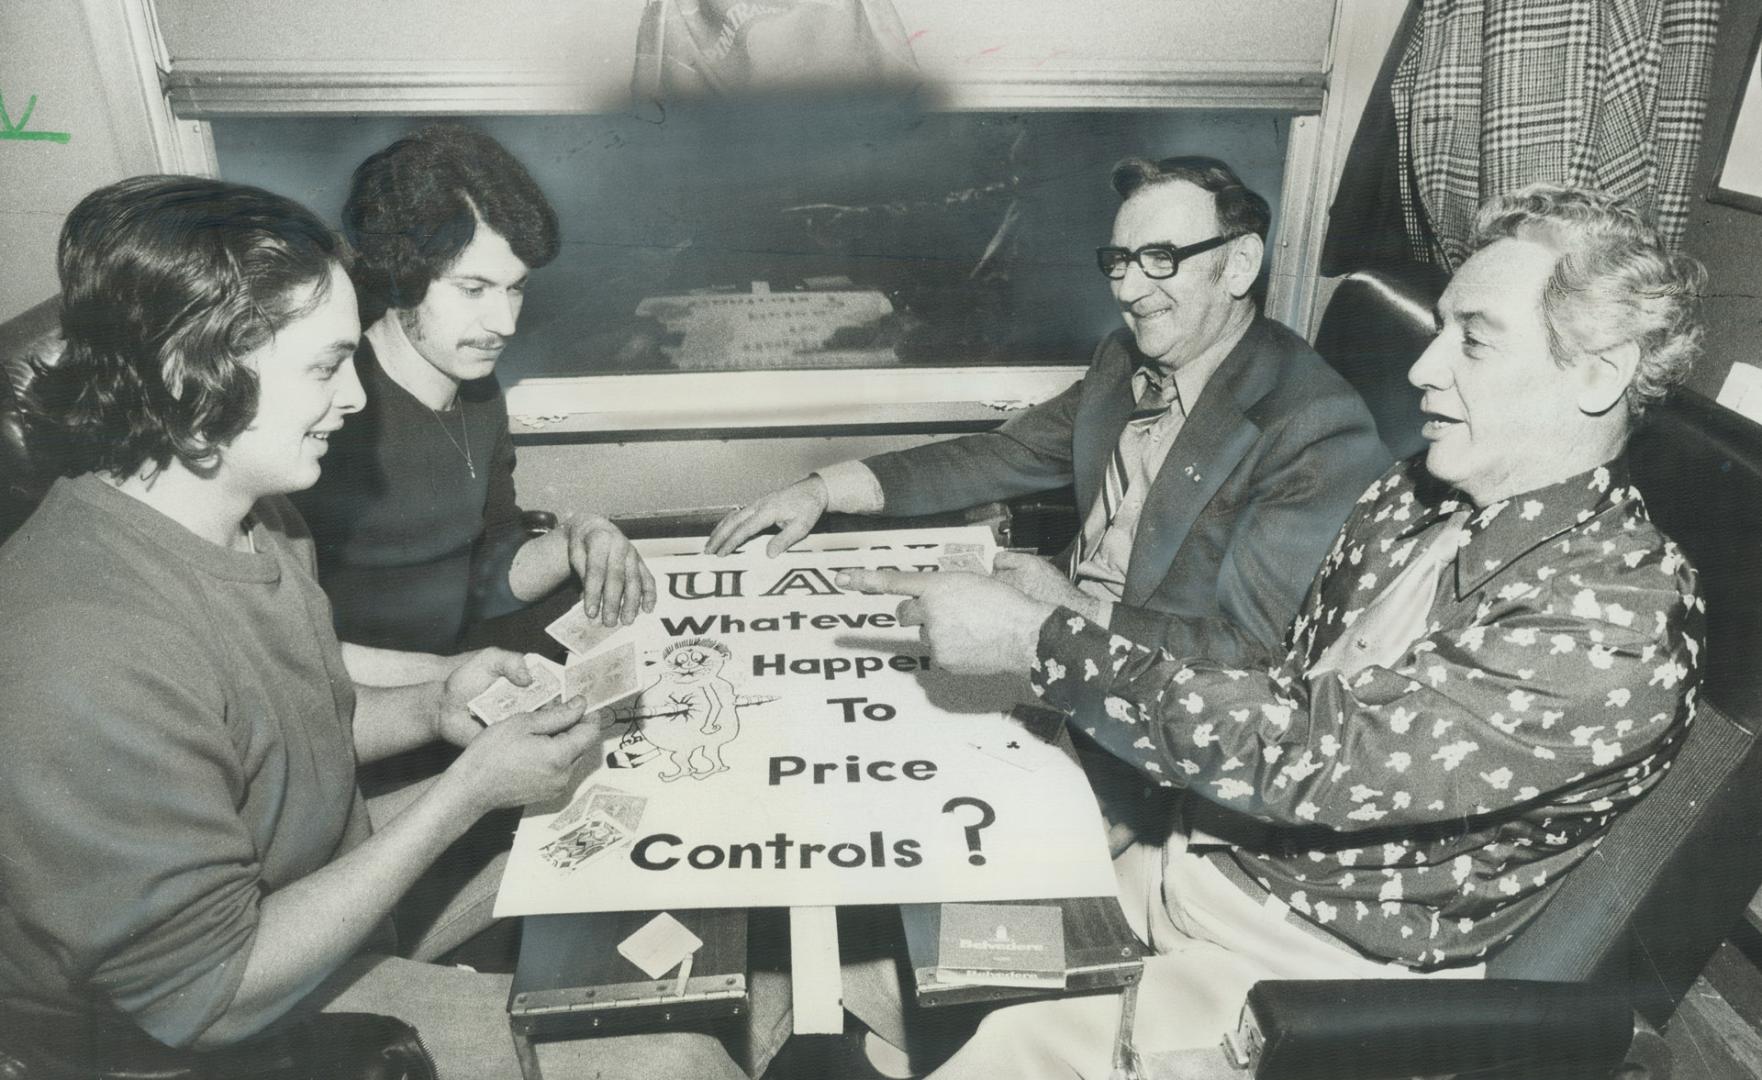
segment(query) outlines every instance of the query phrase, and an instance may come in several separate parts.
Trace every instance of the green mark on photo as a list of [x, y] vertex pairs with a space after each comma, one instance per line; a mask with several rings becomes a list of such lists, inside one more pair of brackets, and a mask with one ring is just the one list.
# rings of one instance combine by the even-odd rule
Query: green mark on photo
[[33, 141], [45, 141], [61, 143], [67, 143], [71, 137], [70, 132], [30, 131], [25, 130], [37, 102], [36, 94], [31, 96], [25, 110], [15, 124], [5, 109], [3, 97], [0, 97], [0, 140]]

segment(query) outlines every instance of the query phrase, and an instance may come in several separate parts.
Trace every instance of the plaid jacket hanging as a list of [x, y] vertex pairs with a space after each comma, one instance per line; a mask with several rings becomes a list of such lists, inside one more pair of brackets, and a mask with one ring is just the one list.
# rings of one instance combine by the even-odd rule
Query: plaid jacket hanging
[[1421, 0], [1422, 8], [1391, 85], [1402, 162], [1410, 162], [1400, 194], [1414, 256], [1454, 268], [1464, 259], [1476, 208], [1487, 198], [1541, 180], [1602, 188], [1653, 214], [1667, 246], [1679, 244], [1686, 224], [1690, 190], [1708, 94], [1711, 57], [1719, 20], [1719, 0]]

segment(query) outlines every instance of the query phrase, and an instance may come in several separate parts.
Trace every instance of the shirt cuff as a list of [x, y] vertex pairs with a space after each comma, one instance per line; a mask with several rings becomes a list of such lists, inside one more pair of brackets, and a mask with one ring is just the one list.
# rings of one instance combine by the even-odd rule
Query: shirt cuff
[[1124, 639], [1113, 639], [1104, 627], [1069, 608], [1060, 607], [1044, 621], [1040, 629], [1036, 661], [1029, 674], [1033, 690], [1050, 706], [1069, 712], [1076, 712], [1085, 705], [1097, 703], [1111, 682], [1113, 667], [1109, 649], [1115, 640], [1129, 650], [1130, 646]]
[[848, 460], [815, 471], [827, 486], [829, 512], [861, 514], [878, 514], [884, 509], [885, 494], [875, 473], [859, 460]]
[[1060, 608], [1041, 625], [1036, 662], [1030, 673], [1032, 688], [1047, 704], [1073, 715], [1074, 723], [1108, 752], [1146, 778], [1168, 788], [1185, 781], [1170, 763], [1162, 724], [1157, 722], [1155, 706], [1142, 706], [1112, 694], [1120, 671], [1141, 647], [1069, 609]]
[[1113, 601], [1105, 599], [1097, 598], [1097, 610], [1093, 621], [1102, 627], [1110, 629], [1115, 605]]

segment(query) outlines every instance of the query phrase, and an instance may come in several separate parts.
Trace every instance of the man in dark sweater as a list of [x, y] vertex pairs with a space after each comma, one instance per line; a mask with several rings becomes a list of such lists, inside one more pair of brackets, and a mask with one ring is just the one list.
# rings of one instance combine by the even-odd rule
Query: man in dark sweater
[[[610, 520], [596, 515], [567, 515], [553, 531], [532, 540], [524, 535], [512, 477], [515, 458], [495, 364], [516, 328], [529, 272], [552, 261], [559, 248], [557, 215], [525, 169], [493, 138], [459, 124], [439, 124], [418, 130], [367, 159], [355, 172], [343, 213], [343, 230], [358, 254], [352, 274], [366, 328], [355, 361], [369, 400], [364, 412], [335, 436], [321, 482], [296, 500], [316, 539], [321, 581], [332, 602], [338, 636], [351, 645], [450, 655], [473, 622], [517, 610], [577, 577], [583, 586], [585, 612], [609, 626], [629, 622], [654, 603], [654, 582], [640, 557]], [[356, 647], [350, 667], [370, 667], [376, 654]]]

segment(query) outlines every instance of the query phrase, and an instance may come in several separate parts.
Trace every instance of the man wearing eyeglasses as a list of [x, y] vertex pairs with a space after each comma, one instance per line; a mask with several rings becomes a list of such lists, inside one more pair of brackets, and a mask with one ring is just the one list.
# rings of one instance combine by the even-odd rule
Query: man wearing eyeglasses
[[[1133, 642], [1175, 654], [1214, 656], [1245, 667], [1271, 661], [1312, 577], [1359, 493], [1391, 464], [1363, 400], [1296, 333], [1260, 315], [1251, 291], [1261, 269], [1270, 219], [1269, 205], [1220, 160], [1192, 156], [1119, 162], [1111, 179], [1122, 200], [1109, 244], [1096, 255], [1127, 326], [1101, 342], [1082, 380], [991, 432], [833, 465], [731, 513], [715, 527], [705, 550], [724, 555], [774, 525], [767, 552], [775, 557], [808, 534], [823, 512], [930, 514], [1074, 484], [1082, 532], [1057, 561], [1003, 551], [995, 557], [994, 576], [1037, 601], [1071, 609]], [[1138, 839], [1158, 844], [1174, 825], [1174, 808], [1129, 771], [1079, 737], [1079, 750], [1110, 825], [1109, 843], [1117, 855]], [[890, 961], [874, 969], [846, 958], [845, 1005], [889, 1044], [908, 1043]], [[1201, 818], [1188, 826], [1206, 831], [1213, 823]]]
[[728, 515], [716, 527], [705, 550], [722, 555], [775, 525], [767, 551], [774, 557], [805, 536], [825, 511], [922, 515], [1074, 484], [1084, 526], [1058, 562], [1000, 552], [994, 575], [1036, 599], [1070, 608], [1143, 645], [1244, 663], [1275, 650], [1318, 563], [1357, 495], [1391, 463], [1362, 400], [1298, 335], [1259, 314], [1251, 290], [1261, 270], [1270, 218], [1268, 204], [1221, 161], [1204, 157], [1122, 160], [1111, 177], [1122, 202], [1109, 244], [1096, 253], [1127, 327], [1101, 342], [1082, 381], [991, 432], [831, 466]]

